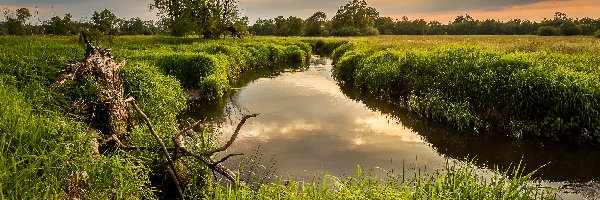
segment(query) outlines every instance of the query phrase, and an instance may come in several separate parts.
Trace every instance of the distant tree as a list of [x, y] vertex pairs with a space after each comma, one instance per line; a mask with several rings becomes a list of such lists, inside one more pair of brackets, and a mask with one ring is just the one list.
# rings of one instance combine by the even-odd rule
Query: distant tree
[[157, 34], [158, 30], [153, 21], [142, 21], [139, 17], [137, 18], [132, 18], [128, 20], [123, 20], [123, 22], [120, 27], [120, 33], [124, 35], [150, 35]]
[[428, 28], [427, 30], [427, 34], [430, 35], [446, 35], [447, 33], [444, 25], [437, 21], [431, 21], [427, 23]]
[[276, 27], [275, 22], [273, 19], [258, 19], [255, 23], [255, 24], [250, 27], [249, 30], [251, 34], [258, 35], [274, 35]]
[[375, 20], [375, 21], [378, 32], [383, 35], [393, 35], [394, 33], [395, 23], [393, 19], [389, 17], [380, 17]]
[[202, 34], [204, 38], [219, 38], [225, 30], [229, 30], [237, 23], [244, 23], [244, 19], [240, 17], [237, 0], [156, 0], [150, 5], [151, 9], [157, 9], [162, 17], [170, 20], [164, 21], [170, 23], [171, 34], [175, 36], [182, 36], [191, 33], [197, 32]]
[[300, 18], [292, 16], [291, 16], [287, 18], [287, 22], [288, 30], [289, 31], [287, 35], [290, 36], [299, 36], [303, 35], [304, 24], [304, 20], [303, 20]]
[[14, 14], [9, 10], [5, 10], [4, 12], [5, 20], [4, 24], [6, 31], [7, 34], [12, 35], [24, 35], [28, 34], [27, 26], [26, 26], [25, 22], [32, 16], [28, 9], [26, 8], [20, 8], [16, 10]]
[[72, 16], [71, 14], [67, 14], [61, 19], [60, 17], [56, 16], [53, 17], [42, 25], [44, 28], [44, 34], [61, 35], [74, 35], [78, 34], [78, 29], [77, 24], [73, 21], [71, 20]]
[[449, 34], [458, 35], [472, 35], [476, 33], [476, 29], [478, 22], [473, 18], [470, 15], [466, 14], [465, 16], [461, 15], [456, 17], [454, 21], [450, 24], [449, 23], [448, 32]]
[[537, 34], [541, 36], [552, 36], [557, 35], [557, 29], [551, 26], [543, 26], [538, 29]]
[[119, 32], [117, 25], [119, 22], [119, 20], [114, 13], [113, 13], [107, 9], [102, 10], [104, 11], [99, 12], [95, 11], [92, 16], [92, 27], [96, 30], [104, 34], [115, 35], [117, 35]]
[[279, 16], [274, 19], [275, 24], [274, 35], [283, 36], [288, 36], [289, 32], [290, 32], [287, 19], [282, 16]]
[[325, 13], [320, 11], [315, 13], [305, 21], [305, 26], [304, 35], [307, 36], [325, 36], [329, 35], [329, 33], [326, 25], [327, 21], [327, 17]]
[[339, 8], [336, 14], [331, 21], [332, 25], [331, 34], [338, 36], [348, 36], [371, 35], [378, 35], [379, 33], [375, 26], [375, 21], [379, 16], [378, 11], [374, 8], [368, 6], [365, 0], [351, 0], [349, 3]]
[[558, 31], [561, 35], [570, 36], [577, 35], [581, 35], [582, 33], [582, 29], [574, 22], [569, 20], [564, 22], [558, 27]]

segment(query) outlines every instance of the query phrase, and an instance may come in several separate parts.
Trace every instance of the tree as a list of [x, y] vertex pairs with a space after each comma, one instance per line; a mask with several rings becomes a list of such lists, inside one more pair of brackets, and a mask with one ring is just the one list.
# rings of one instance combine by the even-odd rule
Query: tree
[[374, 8], [367, 6], [366, 0], [352, 0], [347, 4], [339, 8], [336, 14], [332, 20], [332, 34], [339, 36], [348, 36], [371, 35], [375, 35], [380, 34], [375, 27], [375, 21], [379, 16], [378, 11]]
[[99, 13], [96, 10], [93, 14], [92, 19], [92, 25], [94, 29], [104, 34], [114, 35], [118, 34], [119, 31], [117, 27], [119, 20], [112, 12], [106, 9], [105, 9]]
[[44, 22], [43, 28], [44, 26], [44, 33], [46, 34], [61, 35], [73, 35], [78, 34], [78, 31], [77, 24], [71, 20], [72, 16], [71, 14], [67, 14], [61, 19], [60, 17], [56, 16], [52, 17], [49, 21]]
[[32, 16], [31, 14], [27, 8], [20, 8], [16, 10], [14, 14], [9, 11], [11, 10], [5, 10], [4, 15], [6, 20], [5, 25], [7, 34], [12, 35], [23, 35], [27, 34], [27, 27], [24, 23]]
[[543, 26], [538, 29], [537, 34], [541, 36], [552, 36], [557, 35], [557, 29], [551, 26]]
[[123, 21], [120, 28], [120, 33], [124, 35], [152, 35], [157, 33], [159, 29], [155, 26], [153, 21], [143, 21], [139, 18], [132, 18], [126, 21]]
[[289, 32], [290, 32], [287, 19], [282, 16], [279, 16], [274, 19], [275, 24], [274, 35], [281, 36], [288, 36]]
[[566, 36], [581, 35], [582, 33], [582, 29], [574, 22], [570, 20], [563, 22], [558, 28], [558, 30], [561, 34]]
[[307, 36], [325, 36], [329, 34], [326, 26], [327, 18], [326, 14], [320, 11], [315, 13], [305, 21], [305, 26], [304, 35]]
[[380, 17], [376, 19], [376, 26], [379, 33], [383, 35], [390, 35], [394, 34], [395, 22], [389, 17]]
[[202, 34], [204, 38], [218, 38], [226, 30], [230, 30], [237, 23], [243, 23], [244, 19], [240, 17], [239, 10], [237, 6], [238, 2], [237, 0], [154, 0], [154, 3], [150, 5], [151, 9], [157, 9], [162, 17], [169, 19], [171, 34], [175, 36], [182, 36], [196, 31]]
[[255, 22], [256, 23], [249, 28], [250, 33], [254, 34], [255, 35], [274, 35], [276, 27], [275, 22], [273, 19], [259, 19]]
[[292, 16], [289, 16], [287, 20], [288, 31], [289, 31], [287, 35], [292, 36], [301, 36], [303, 32], [304, 26], [304, 20], [303, 20], [300, 18]]

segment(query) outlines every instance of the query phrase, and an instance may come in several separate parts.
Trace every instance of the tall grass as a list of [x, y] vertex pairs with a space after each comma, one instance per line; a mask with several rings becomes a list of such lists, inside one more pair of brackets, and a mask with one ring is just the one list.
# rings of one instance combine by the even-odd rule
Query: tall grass
[[122, 198], [134, 196], [152, 198], [153, 196], [151, 189], [147, 188], [147, 173], [133, 163], [133, 160], [123, 158], [119, 155], [113, 155], [93, 158], [90, 142], [93, 137], [93, 133], [81, 124], [56, 115], [42, 114], [36, 114], [31, 106], [27, 103], [22, 94], [13, 87], [0, 82], [0, 134], [0, 198], [17, 199], [45, 199], [66, 198], [87, 196], [93, 198]]
[[224, 186], [218, 183], [210, 182], [205, 194], [207, 198], [214, 199], [554, 199], [558, 198], [555, 191], [550, 189], [543, 189], [531, 179], [532, 174], [522, 174], [523, 168], [519, 165], [506, 171], [495, 171], [491, 177], [477, 175], [475, 166], [469, 163], [462, 165], [454, 163], [447, 163], [444, 169], [430, 175], [420, 175], [414, 170], [414, 178], [405, 178], [400, 175], [390, 174], [382, 179], [376, 176], [370, 171], [366, 172], [359, 166], [353, 176], [342, 178], [326, 175], [316, 181], [310, 182], [287, 180], [280, 180], [279, 182], [263, 184], [256, 189], [231, 185]]
[[568, 139], [582, 141], [600, 142], [600, 86], [599, 81], [600, 71], [597, 67], [600, 61], [597, 57], [587, 54], [566, 55], [554, 52], [536, 52], [532, 53], [491, 51], [474, 45], [456, 44], [444, 45], [428, 50], [410, 50], [394, 48], [382, 50], [378, 46], [354, 45], [350, 44], [335, 51], [334, 55], [337, 59], [333, 74], [338, 81], [354, 86], [364, 94], [382, 101], [393, 102], [425, 117], [448, 122], [462, 129], [497, 129], [509, 131], [515, 136], [542, 135], [558, 139]]

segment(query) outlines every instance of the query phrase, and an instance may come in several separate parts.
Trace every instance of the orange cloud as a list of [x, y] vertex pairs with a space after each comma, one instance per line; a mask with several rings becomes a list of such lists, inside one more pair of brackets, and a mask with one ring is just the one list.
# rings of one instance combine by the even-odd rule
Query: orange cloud
[[[585, 17], [600, 18], [600, 1], [596, 0], [571, 0], [567, 1], [561, 0], [556, 0], [554, 1], [548, 1], [516, 6], [509, 6], [499, 10], [490, 11], [478, 10], [451, 11], [447, 12], [427, 13], [417, 13], [406, 15], [411, 19], [424, 19], [428, 21], [438, 21], [444, 23], [454, 20], [458, 15], [470, 14], [469, 15], [476, 19], [497, 19], [505, 21], [512, 19], [528, 19], [534, 21], [540, 21], [546, 18], [552, 18], [555, 12], [559, 11], [565, 13], [572, 18], [581, 18]], [[395, 15], [391, 17], [394, 18], [401, 19], [403, 15]]]

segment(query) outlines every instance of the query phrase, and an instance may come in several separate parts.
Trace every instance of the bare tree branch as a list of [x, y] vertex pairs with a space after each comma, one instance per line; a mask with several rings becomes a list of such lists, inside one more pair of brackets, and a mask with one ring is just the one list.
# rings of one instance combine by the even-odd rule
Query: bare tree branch
[[154, 130], [152, 125], [149, 119], [146, 115], [138, 106], [134, 98], [128, 98], [127, 101], [129, 101], [133, 107], [141, 116], [148, 127], [149, 130], [159, 144], [162, 149], [163, 153], [167, 160], [170, 167], [170, 169], [168, 170], [171, 177], [175, 183], [176, 187], [177, 187], [178, 193], [181, 199], [183, 199], [183, 192], [181, 188], [179, 180], [180, 180], [176, 172], [174, 162], [173, 162], [169, 153], [165, 145], [161, 139], [158, 135]]
[[260, 114], [253, 114], [251, 115], [244, 115], [242, 119], [238, 124], [234, 133], [229, 140], [225, 145], [219, 148], [203, 153], [203, 155], [213, 155], [213, 154], [227, 150], [233, 143], [237, 137], [241, 128], [249, 118], [256, 117]]
[[245, 154], [239, 153], [236, 154], [230, 154], [224, 157], [218, 161], [214, 162], [213, 165], [216, 165], [221, 163], [234, 156], [240, 156]]

